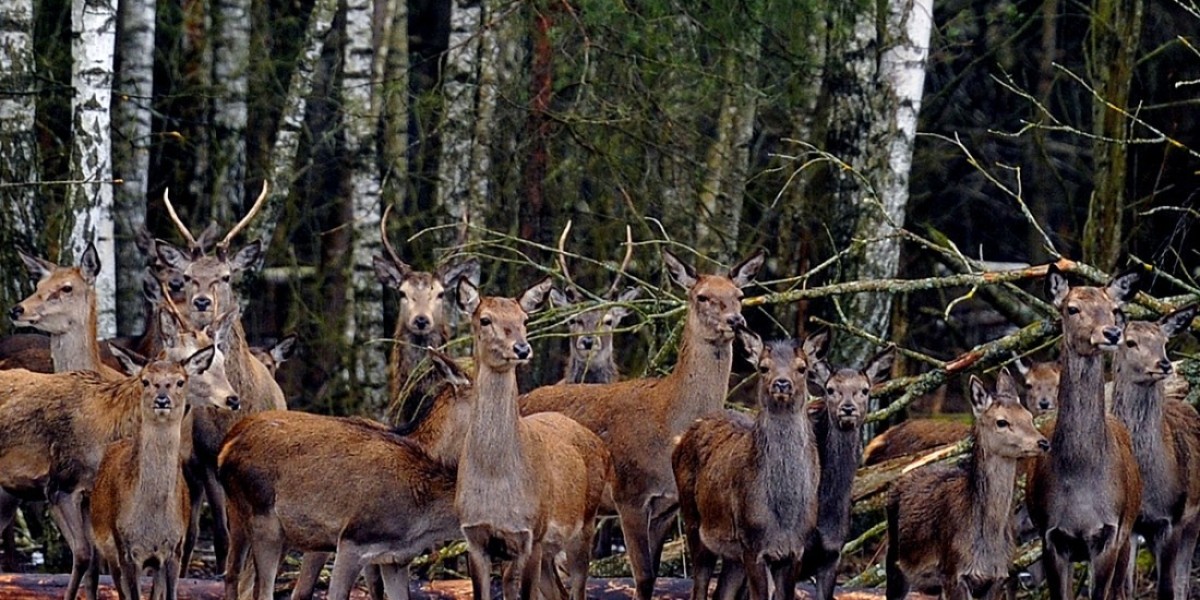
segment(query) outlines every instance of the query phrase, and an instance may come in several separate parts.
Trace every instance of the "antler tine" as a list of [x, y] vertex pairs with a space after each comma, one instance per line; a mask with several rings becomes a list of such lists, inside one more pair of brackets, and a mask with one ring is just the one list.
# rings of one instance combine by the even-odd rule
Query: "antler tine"
[[386, 228], [386, 224], [393, 205], [388, 203], [380, 223], [380, 232], [383, 245], [390, 258], [397, 267], [408, 266], [400, 258], [390, 243]]
[[568, 286], [572, 287], [576, 286], [570, 275], [567, 263], [565, 249], [565, 242], [572, 226], [572, 221], [568, 220], [559, 238], [557, 248], [559, 265], [563, 276], [566, 281]]
[[160, 281], [159, 283], [162, 293], [162, 301], [168, 311], [184, 329], [191, 330], [192, 326], [191, 320], [181, 313], [176, 305], [171, 298], [169, 291], [164, 283]]
[[169, 188], [165, 188], [163, 199], [168, 212], [171, 219], [179, 231], [184, 237], [192, 249], [198, 249], [200, 246], [196, 239], [182, 222], [178, 216], [169, 198]]
[[609, 289], [604, 295], [605, 299], [610, 299], [614, 298], [619, 290], [621, 280], [628, 266], [632, 256], [633, 248], [631, 225], [626, 225], [626, 251], [621, 264]]
[[239, 223], [233, 227], [217, 246], [221, 248], [228, 248], [230, 242], [235, 238], [238, 233], [244, 229], [259, 211], [267, 198], [269, 187], [268, 181], [264, 178], [262, 190], [251, 209]]

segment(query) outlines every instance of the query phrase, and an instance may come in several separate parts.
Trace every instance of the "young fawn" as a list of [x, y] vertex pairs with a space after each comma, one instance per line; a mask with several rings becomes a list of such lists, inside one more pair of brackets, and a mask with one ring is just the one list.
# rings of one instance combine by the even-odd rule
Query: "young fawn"
[[1166, 352], [1166, 343], [1169, 338], [1188, 329], [1198, 309], [1195, 304], [1171, 313], [1156, 322], [1130, 322], [1125, 326], [1122, 343], [1117, 348], [1114, 360], [1113, 414], [1128, 428], [1143, 486], [1142, 501], [1134, 532], [1144, 537], [1156, 562], [1158, 599], [1188, 598], [1191, 577], [1190, 567], [1200, 530], [1200, 479], [1196, 473], [1200, 466], [1200, 416], [1192, 406], [1166, 396], [1166, 378], [1172, 374], [1173, 368]]
[[817, 491], [820, 469], [811, 423], [804, 409], [808, 397], [806, 379], [822, 337], [812, 337], [802, 345], [797, 339], [764, 343], [748, 331], [740, 336], [759, 372], [758, 390], [759, 412], [754, 420], [735, 412], [718, 413], [696, 421], [684, 434], [671, 456], [688, 549], [694, 561], [692, 600], [706, 599], [709, 582], [718, 557], [727, 565], [740, 561], [749, 581], [751, 598], [790, 600], [794, 595], [796, 566], [817, 518]]
[[455, 502], [470, 556], [472, 583], [476, 600], [490, 600], [491, 560], [510, 560], [503, 579], [504, 598], [530, 599], [543, 574], [544, 555], [551, 557], [565, 551], [571, 599], [583, 600], [595, 517], [605, 488], [612, 479], [612, 463], [602, 441], [595, 434], [562, 414], [543, 413], [521, 418], [517, 404], [516, 367], [529, 361], [532, 350], [526, 339], [526, 316], [541, 304], [551, 285], [549, 278], [525, 291], [519, 298], [481, 297], [471, 282], [462, 279], [457, 288], [458, 305], [471, 316], [476, 372], [469, 426], [459, 464]]
[[986, 597], [1000, 590], [1007, 576], [1015, 547], [1011, 514], [1018, 460], [1045, 452], [1050, 444], [1034, 426], [1032, 415], [1020, 402], [1015, 383], [1005, 368], [998, 377], [995, 394], [989, 394], [980, 380], [973, 375], [970, 380], [971, 400], [975, 423], [972, 428], [973, 445], [969, 456], [957, 466], [926, 466], [907, 473], [893, 484], [887, 504], [888, 544], [886, 563], [888, 600], [900, 600], [906, 596], [911, 585], [924, 583], [923, 576], [940, 585], [944, 595], [951, 600]]
[[[208, 369], [216, 349], [210, 345], [180, 363], [164, 360], [147, 363], [138, 376], [142, 386], [138, 432], [133, 439], [122, 440], [108, 446], [99, 465], [90, 499], [90, 517], [92, 539], [99, 555], [110, 567], [119, 596], [124, 600], [136, 600], [139, 596], [138, 577], [143, 568], [150, 567], [155, 571], [151, 597], [174, 600], [177, 580], [180, 573], [184, 539], [190, 518], [190, 502], [180, 463], [180, 451], [183, 420], [188, 407], [186, 387], [188, 379]], [[94, 591], [98, 581], [98, 567], [92, 564], [89, 585]]]
[[1128, 429], [1106, 411], [1103, 390], [1103, 353], [1114, 351], [1122, 339], [1122, 329], [1118, 324], [1119, 308], [1135, 294], [1136, 272], [1115, 277], [1106, 287], [1071, 287], [1066, 278], [1052, 263], [1047, 276], [1047, 289], [1062, 318], [1061, 370], [1058, 399], [1058, 413], [1048, 454], [1037, 457], [1028, 485], [1026, 501], [1032, 521], [1041, 533], [1044, 546], [1043, 559], [1051, 599], [1058, 600], [1074, 597], [1069, 561], [1084, 560], [1090, 565], [1090, 593], [1093, 600], [1122, 597], [1131, 574], [1130, 537], [1141, 504], [1142, 486]]
[[669, 457], [677, 439], [696, 419], [722, 409], [732, 365], [732, 344], [735, 333], [746, 325], [741, 312], [742, 288], [748, 285], [765, 261], [765, 254], [756, 253], [723, 275], [701, 275], [666, 250], [663, 259], [674, 281], [688, 291], [687, 312], [677, 364], [670, 375], [660, 379], [637, 379], [608, 384], [549, 385], [529, 392], [521, 401], [522, 415], [551, 411], [561, 412], [602, 437], [617, 467], [613, 498], [618, 511], [639, 598], [650, 599], [665, 538], [673, 524], [679, 501]]

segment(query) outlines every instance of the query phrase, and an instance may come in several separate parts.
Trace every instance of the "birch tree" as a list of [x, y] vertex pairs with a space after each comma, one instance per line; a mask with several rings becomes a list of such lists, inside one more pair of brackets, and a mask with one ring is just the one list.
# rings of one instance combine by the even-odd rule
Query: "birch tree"
[[89, 243], [94, 242], [101, 262], [101, 270], [95, 282], [98, 314], [98, 335], [103, 338], [116, 335], [115, 292], [115, 255], [113, 233], [113, 205], [110, 114], [117, 15], [115, 0], [72, 0], [72, 82], [75, 93], [72, 104], [73, 113], [71, 171], [78, 183], [71, 186], [69, 197], [75, 218], [69, 242], [72, 257], [81, 257]]
[[[892, 278], [898, 273], [900, 244], [892, 232], [904, 225], [918, 114], [920, 109], [932, 21], [932, 0], [889, 0], [885, 2], [849, 3], [832, 2], [831, 7], [849, 27], [834, 33], [836, 41], [828, 56], [825, 85], [830, 89], [827, 149], [851, 168], [835, 170], [831, 190], [835, 214], [833, 225], [838, 242], [853, 250], [843, 263], [842, 276], [845, 281]], [[867, 332], [887, 339], [893, 300], [891, 294], [854, 294], [842, 306], [844, 318]], [[862, 364], [874, 349], [868, 341], [849, 335], [838, 346], [837, 361]]]
[[385, 202], [403, 208], [407, 193], [408, 178], [409, 76], [408, 23], [407, 2], [402, 0], [388, 0], [392, 5], [391, 26], [387, 36], [379, 44], [388, 51], [378, 62], [382, 63], [382, 93], [381, 115], [383, 132], [381, 153], [383, 162], [383, 197]]
[[9, 0], [0, 4], [0, 89], [9, 93], [0, 93], [0, 204], [0, 263], [8, 276], [0, 279], [0, 302], [9, 307], [22, 298], [27, 288], [26, 279], [16, 249], [21, 247], [32, 249], [40, 228], [40, 213], [37, 209], [36, 193], [38, 178], [38, 158], [35, 123], [37, 90], [33, 36], [33, 0]]
[[351, 279], [349, 305], [353, 313], [347, 336], [354, 353], [354, 367], [364, 409], [375, 416], [383, 417], [387, 406], [387, 374], [386, 349], [377, 343], [384, 338], [382, 299], [382, 288], [374, 274], [372, 256], [381, 252], [380, 222], [381, 184], [376, 164], [374, 143], [378, 113], [372, 78], [375, 68], [372, 29], [373, 5], [371, 0], [345, 0], [345, 44], [343, 49], [342, 94], [352, 221]]
[[113, 172], [124, 183], [115, 188], [113, 201], [116, 244], [117, 305], [118, 331], [121, 335], [134, 335], [144, 329], [141, 279], [144, 260], [134, 241], [138, 228], [144, 225], [150, 160], [151, 112], [152, 107], [156, 3], [152, 0], [122, 0], [120, 5], [119, 68], [116, 86], [117, 96], [112, 107], [115, 131], [113, 145]]
[[215, 12], [213, 36], [213, 79], [217, 87], [212, 103], [212, 113], [214, 154], [212, 164], [212, 184], [213, 219], [221, 223], [232, 222], [237, 208], [241, 206], [246, 164], [245, 132], [248, 118], [247, 97], [250, 49], [250, 31], [251, 23], [250, 0], [214, 0]]

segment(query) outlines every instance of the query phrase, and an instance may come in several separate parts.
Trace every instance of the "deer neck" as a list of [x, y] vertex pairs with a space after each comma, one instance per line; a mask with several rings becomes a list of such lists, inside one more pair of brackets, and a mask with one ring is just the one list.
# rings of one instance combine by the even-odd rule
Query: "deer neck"
[[1164, 459], [1168, 452], [1164, 429], [1163, 404], [1165, 382], [1161, 380], [1148, 385], [1134, 382], [1130, 373], [1118, 365], [1114, 373], [1113, 390], [1113, 413], [1126, 427], [1130, 433], [1135, 458], [1138, 464], [1145, 489], [1164, 489], [1173, 484], [1173, 478], [1169, 476]]
[[398, 320], [393, 336], [394, 343], [390, 355], [390, 374], [389, 385], [391, 398], [399, 402], [403, 402], [412, 397], [424, 397], [434, 391], [435, 377], [432, 370], [423, 375], [420, 381], [414, 383], [410, 381], [415, 370], [426, 357], [427, 348], [443, 346], [448, 335], [442, 328], [433, 328], [428, 334], [414, 334], [405, 325], [404, 320]]
[[1052, 440], [1053, 454], [1061, 462], [1076, 464], [1100, 463], [1094, 459], [1102, 458], [1107, 454], [1109, 445], [1103, 387], [1103, 356], [1099, 353], [1088, 356], [1077, 354], [1065, 346], [1061, 359], [1062, 374], [1058, 396], [1059, 411]]
[[515, 368], [499, 371], [488, 368], [477, 354], [475, 361], [478, 367], [473, 394], [470, 416], [460, 467], [484, 478], [502, 478], [514, 472], [524, 472], [525, 459], [521, 451], [518, 428], [519, 414], [517, 399], [518, 391]]
[[668, 390], [668, 412], [672, 431], [682, 432], [697, 418], [719, 410], [723, 407], [732, 365], [732, 339], [716, 343], [705, 341], [696, 329], [700, 326], [688, 320], [679, 352], [679, 360], [674, 370], [666, 379]]
[[141, 422], [140, 400], [142, 387], [138, 377], [134, 376], [120, 380], [105, 383], [93, 391], [90, 397], [91, 410], [81, 411], [81, 417], [88, 420], [88, 424], [95, 432], [94, 438], [106, 443], [134, 436]]
[[569, 362], [566, 378], [566, 383], [585, 383], [604, 384], [616, 381], [616, 368], [611, 359], [603, 364], [593, 364], [585, 358], [572, 356]]
[[973, 512], [972, 533], [976, 555], [1008, 558], [1011, 533], [1010, 520], [1014, 491], [1017, 463], [1016, 459], [990, 454], [979, 445], [977, 435], [972, 451], [965, 465], [968, 481], [971, 508]]
[[806, 448], [811, 445], [811, 426], [807, 416], [798, 411], [791, 412], [785, 411], [775, 412], [763, 407], [759, 411], [753, 431], [753, 441], [758, 462], [759, 484], [766, 495], [767, 505], [782, 522], [800, 519], [804, 502], [815, 497], [816, 489], [805, 489], [815, 478], [805, 476], [807, 470], [813, 467], [804, 460]]
[[134, 506], [153, 507], [158, 510], [172, 505], [178, 479], [181, 474], [178, 459], [181, 442], [181, 424], [177, 422], [163, 423], [156, 423], [143, 420], [140, 433], [136, 440], [136, 452], [137, 478], [133, 493], [133, 502]]
[[[821, 467], [819, 489], [820, 505], [822, 509], [843, 506], [847, 507], [837, 518], [848, 520], [850, 514], [848, 507], [842, 500], [850, 495], [857, 467], [861, 461], [863, 450], [862, 437], [859, 428], [841, 429], [827, 411], [822, 411], [816, 426], [815, 431], [819, 460]], [[823, 523], [826, 519], [823, 513], [821, 519]]]
[[90, 307], [83, 323], [76, 323], [64, 333], [50, 336], [51, 355], [55, 372], [84, 370], [101, 371], [101, 362], [97, 336], [97, 321], [95, 295], [89, 297]]

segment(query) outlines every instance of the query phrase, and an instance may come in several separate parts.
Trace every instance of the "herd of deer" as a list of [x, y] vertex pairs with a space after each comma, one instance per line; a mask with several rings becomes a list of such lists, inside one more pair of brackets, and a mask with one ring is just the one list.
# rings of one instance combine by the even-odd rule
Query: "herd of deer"
[[[743, 293], [765, 261], [758, 252], [722, 275], [703, 275], [666, 250], [661, 255], [671, 279], [687, 291], [686, 314], [676, 367], [666, 377], [618, 380], [611, 335], [639, 292], [612, 284], [599, 308], [572, 309], [570, 357], [563, 381], [519, 394], [515, 369], [532, 358], [525, 320], [547, 300], [561, 308], [580, 302], [563, 260], [566, 294], [544, 279], [514, 298], [481, 295], [479, 264], [471, 260], [433, 273], [412, 270], [384, 238], [387, 255], [374, 257], [376, 275], [400, 297], [390, 377], [392, 396], [417, 398], [420, 409], [395, 428], [369, 420], [289, 412], [273, 374], [294, 341], [255, 351], [246, 341], [231, 280], [261, 258], [257, 241], [233, 253], [229, 244], [260, 208], [266, 189], [248, 215], [217, 243], [213, 227], [196, 239], [167, 205], [188, 249], [145, 237], [147, 330], [141, 338], [97, 342], [94, 281], [100, 265], [91, 248], [74, 268], [23, 255], [38, 289], [10, 312], [15, 324], [47, 332], [48, 338], [17, 335], [0, 344], [0, 525], [9, 526], [19, 502], [45, 500], [75, 559], [66, 598], [96, 598], [100, 570], [106, 565], [122, 600], [139, 598], [138, 576], [153, 571], [152, 597], [170, 600], [196, 540], [201, 498], [213, 507], [216, 551], [229, 599], [271, 600], [282, 555], [290, 549], [306, 553], [292, 600], [309, 600], [328, 554], [336, 552], [328, 597], [345, 600], [364, 569], [374, 596], [407, 599], [410, 561], [439, 542], [466, 539], [475, 598], [490, 599], [492, 562], [501, 560], [504, 598], [584, 598], [597, 514], [618, 515], [640, 599], [651, 599], [664, 544], [678, 513], [694, 565], [693, 599], [707, 598], [718, 558], [722, 561], [715, 593], [722, 598], [792, 598], [797, 579], [814, 577], [819, 600], [831, 600], [840, 554], [849, 532], [851, 484], [864, 452], [861, 435], [870, 390], [892, 370], [890, 347], [859, 368], [833, 368], [823, 358], [827, 335], [763, 343], [741, 314]], [[1072, 560], [1089, 562], [1092, 599], [1132, 596], [1134, 535], [1143, 536], [1156, 560], [1159, 598], [1187, 598], [1190, 562], [1200, 530], [1200, 415], [1166, 391], [1168, 338], [1189, 328], [1197, 308], [1185, 307], [1156, 322], [1126, 322], [1120, 308], [1135, 292], [1136, 273], [1117, 277], [1106, 287], [1073, 287], [1051, 264], [1046, 281], [1063, 328], [1060, 363], [1023, 368], [1033, 413], [1057, 410], [1057, 421], [1039, 429], [1006, 368], [991, 391], [974, 375], [969, 382], [973, 427], [913, 420], [891, 430], [865, 448], [868, 463], [971, 437], [971, 451], [961, 464], [923, 466], [895, 481], [888, 500], [887, 597], [903, 598], [911, 587], [939, 587], [950, 599], [995, 596], [1008, 578], [1014, 547], [1013, 505], [1020, 476], [1028, 477], [1028, 514], [1042, 537], [1046, 577], [1053, 599], [1073, 597]], [[757, 416], [724, 410], [737, 338], [758, 371]], [[438, 350], [450, 337], [446, 313], [451, 303], [470, 317], [474, 368], [471, 374]], [[1111, 400], [1105, 403], [1104, 353], [1115, 353]], [[423, 362], [435, 368], [414, 377]]]

